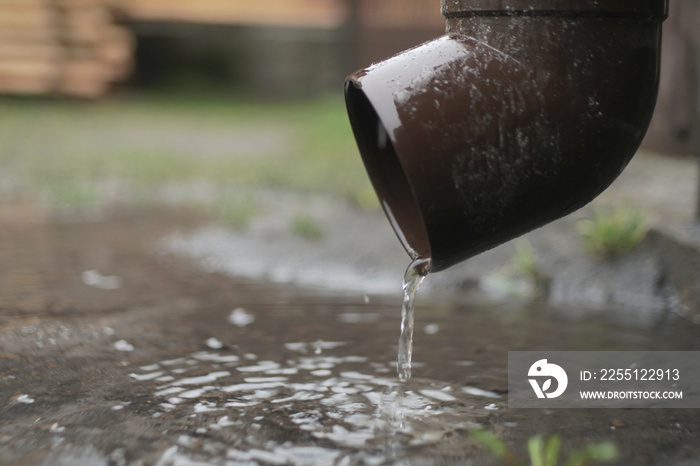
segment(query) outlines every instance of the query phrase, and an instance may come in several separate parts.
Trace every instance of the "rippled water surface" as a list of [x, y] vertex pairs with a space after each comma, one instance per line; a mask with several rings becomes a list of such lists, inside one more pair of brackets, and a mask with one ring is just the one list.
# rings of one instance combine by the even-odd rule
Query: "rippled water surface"
[[[613, 437], [633, 454], [653, 448], [639, 440], [672, 428], [675, 441], [697, 434], [698, 421], [690, 412], [642, 410], [508, 410], [507, 403], [506, 357], [510, 349], [697, 349], [696, 331], [669, 315], [657, 315], [649, 325], [621, 326], [614, 312], [607, 315], [582, 314], [535, 303], [493, 306], [419, 295], [416, 319], [413, 376], [408, 382], [398, 381], [396, 364], [401, 299], [305, 290], [254, 283], [237, 284], [229, 301], [183, 311], [163, 309], [145, 311], [125, 326], [77, 328], [64, 324], [53, 333], [26, 324], [17, 331], [37, 349], [27, 365], [4, 372], [25, 382], [17, 387], [4, 415], [16, 427], [34, 418], [42, 427], [40, 433], [25, 431], [26, 438], [45, 450], [45, 464], [138, 464], [137, 459], [160, 465], [329, 464], [498, 464], [468, 438], [474, 428], [488, 429], [522, 447], [530, 435], [556, 432], [575, 447], [588, 440]], [[631, 426], [620, 434], [614, 430], [613, 421]], [[51, 372], [49, 380], [31, 374], [39, 371]], [[5, 428], [7, 443], [18, 435]], [[16, 449], [30, 448], [32, 444], [14, 444]], [[102, 462], [114, 457], [118, 463]]]
[[[166, 426], [175, 417], [180, 431], [173, 444], [159, 460], [164, 464], [204, 460], [214, 464], [375, 464], [395, 463], [437, 464], [444, 460], [457, 464], [476, 458], [476, 465], [491, 462], [469, 440], [469, 431], [476, 428], [494, 429], [507, 437], [526, 438], [528, 432], [590, 429], [597, 424], [601, 439], [610, 433], [610, 423], [620, 415], [614, 412], [569, 412], [567, 425], [561, 425], [561, 412], [507, 409], [505, 361], [509, 349], [596, 349], [677, 348], [682, 333], [671, 316], [659, 315], [653, 328], [620, 326], [603, 318], [570, 318], [565, 311], [538, 304], [492, 307], [460, 302], [419, 302], [416, 324], [414, 377], [405, 383], [397, 378], [396, 358], [399, 315], [398, 299], [326, 293], [290, 294], [286, 303], [253, 305], [193, 317], [209, 332], [192, 341], [191, 351], [150, 358], [128, 368], [131, 385], [139, 395], [135, 400], [116, 403], [113, 409], [135, 410]], [[688, 341], [679, 346], [693, 347], [697, 343]]]
[[[464, 435], [471, 429], [483, 427], [482, 420], [505, 404], [505, 394], [471, 385], [468, 379], [476, 362], [466, 359], [445, 360], [446, 378], [420, 378], [422, 363], [416, 360], [417, 377], [405, 383], [398, 379], [395, 359], [398, 336], [398, 310], [391, 300], [363, 296], [356, 304], [351, 296], [337, 297], [318, 295], [319, 302], [286, 309], [289, 315], [278, 315], [273, 308], [267, 310], [236, 308], [212, 324], [212, 335], [191, 352], [149, 360], [128, 372], [132, 383], [141, 396], [132, 402], [116, 403], [113, 409], [142, 409], [156, 422], [176, 416], [197, 425], [193, 432], [179, 436], [176, 444], [164, 454], [163, 461], [177, 462], [192, 455], [204, 437], [214, 441], [208, 448], [221, 461], [260, 462], [264, 464], [357, 462], [379, 464], [428, 451], [452, 436]], [[440, 333], [440, 320], [423, 324], [420, 338], [436, 339]], [[265, 330], [272, 325], [283, 331], [269, 335]], [[492, 377], [503, 384], [503, 373]], [[295, 336], [313, 337], [299, 340]]]

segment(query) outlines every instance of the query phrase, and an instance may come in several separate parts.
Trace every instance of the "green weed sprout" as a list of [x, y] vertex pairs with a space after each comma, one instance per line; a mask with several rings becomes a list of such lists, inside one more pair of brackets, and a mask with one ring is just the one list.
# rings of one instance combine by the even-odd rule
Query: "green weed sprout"
[[291, 226], [292, 232], [301, 237], [308, 240], [315, 241], [320, 240], [323, 236], [323, 229], [314, 218], [307, 214], [300, 214], [291, 219]]
[[577, 228], [586, 248], [594, 254], [605, 259], [616, 259], [628, 252], [640, 243], [646, 233], [646, 216], [638, 210], [626, 204], [621, 204], [615, 207], [609, 206], [596, 206], [591, 218], [582, 220], [577, 224]]
[[511, 257], [511, 267], [516, 275], [533, 281], [538, 284], [546, 283], [547, 279], [545, 274], [537, 263], [536, 254], [534, 249], [529, 241], [525, 238], [521, 238], [516, 242], [514, 254]]
[[559, 436], [554, 435], [545, 441], [542, 436], [535, 436], [529, 439], [527, 445], [529, 461], [518, 457], [508, 448], [504, 442], [493, 433], [485, 430], [475, 430], [470, 432], [470, 437], [483, 447], [490, 451], [495, 457], [500, 459], [506, 466], [586, 466], [594, 462], [612, 462], [617, 460], [619, 455], [617, 448], [614, 443], [610, 442], [593, 443], [580, 450], [575, 451], [566, 461], [560, 463], [562, 441]]
[[242, 198], [232, 198], [230, 199], [222, 198], [215, 202], [212, 208], [215, 216], [228, 225], [232, 226], [234, 229], [241, 230], [248, 226], [256, 212], [258, 207], [252, 197], [244, 197]]

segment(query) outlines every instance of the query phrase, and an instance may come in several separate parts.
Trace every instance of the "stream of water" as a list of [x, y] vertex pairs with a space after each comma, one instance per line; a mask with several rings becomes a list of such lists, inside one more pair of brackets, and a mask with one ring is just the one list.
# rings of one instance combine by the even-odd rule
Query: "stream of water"
[[415, 298], [419, 288], [429, 271], [430, 267], [430, 259], [426, 259], [418, 258], [409, 265], [404, 275], [403, 282], [403, 298], [401, 314], [401, 322], [397, 361], [397, 370], [400, 381], [405, 382], [409, 380], [411, 376], [411, 368], [415, 314]]

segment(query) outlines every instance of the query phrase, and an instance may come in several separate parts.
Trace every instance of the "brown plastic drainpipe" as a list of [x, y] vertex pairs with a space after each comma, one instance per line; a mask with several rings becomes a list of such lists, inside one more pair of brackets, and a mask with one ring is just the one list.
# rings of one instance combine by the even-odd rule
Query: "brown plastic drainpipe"
[[668, 0], [442, 0], [442, 12], [448, 26], [446, 35], [349, 75], [344, 88], [351, 125], [368, 174], [399, 239], [412, 258], [431, 258], [433, 272], [439, 271], [565, 215], [590, 202], [618, 176], [635, 153], [648, 126], [655, 104], [658, 86], [661, 25], [667, 14]]

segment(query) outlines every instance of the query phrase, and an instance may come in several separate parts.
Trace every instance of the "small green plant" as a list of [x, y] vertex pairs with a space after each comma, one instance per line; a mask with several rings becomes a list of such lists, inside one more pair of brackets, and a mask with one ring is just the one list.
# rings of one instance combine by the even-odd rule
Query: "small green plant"
[[57, 182], [44, 186], [47, 198], [51, 207], [60, 209], [79, 210], [83, 210], [95, 206], [99, 203], [99, 197], [96, 189], [92, 184], [86, 183], [80, 184], [68, 182], [64, 183]]
[[470, 432], [471, 438], [484, 447], [508, 466], [586, 466], [594, 462], [611, 462], [616, 461], [619, 455], [617, 448], [613, 442], [594, 443], [574, 452], [566, 461], [560, 463], [562, 441], [557, 435], [553, 436], [545, 441], [540, 435], [529, 438], [527, 446], [529, 461], [519, 457], [509, 450], [505, 443], [492, 432], [484, 430], [475, 430]]
[[293, 233], [307, 240], [320, 240], [323, 236], [323, 231], [321, 227], [317, 222], [317, 221], [307, 214], [299, 214], [292, 218], [291, 227]]
[[536, 254], [534, 249], [529, 241], [525, 238], [521, 238], [516, 242], [515, 251], [511, 257], [511, 267], [516, 275], [534, 282], [538, 284], [546, 282], [546, 276], [537, 263]]
[[580, 221], [577, 225], [577, 229], [587, 249], [596, 255], [606, 259], [615, 259], [623, 255], [638, 245], [646, 233], [646, 216], [640, 211], [626, 204], [621, 204], [617, 206], [596, 206], [591, 218]]
[[220, 200], [213, 205], [213, 214], [226, 224], [231, 226], [236, 229], [243, 229], [247, 227], [256, 211], [257, 207], [254, 199], [247, 198], [238, 198], [234, 199]]

